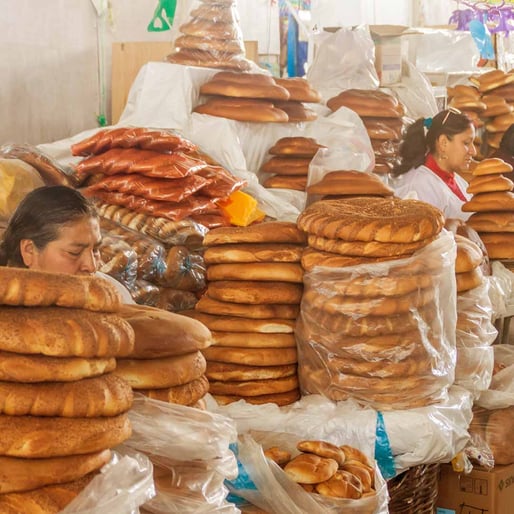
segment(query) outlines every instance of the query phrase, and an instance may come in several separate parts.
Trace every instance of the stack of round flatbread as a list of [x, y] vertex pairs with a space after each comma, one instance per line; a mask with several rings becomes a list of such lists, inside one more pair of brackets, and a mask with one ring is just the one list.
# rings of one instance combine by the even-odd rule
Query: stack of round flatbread
[[512, 172], [512, 166], [499, 158], [489, 158], [481, 161], [472, 171], [472, 178], [466, 191], [473, 194], [472, 198], [462, 206], [463, 212], [473, 212], [467, 222], [471, 227], [477, 231], [485, 246], [490, 260], [504, 260], [509, 261], [514, 259], [514, 192], [514, 183], [502, 174]]
[[[127, 413], [132, 404], [132, 390], [126, 382], [113, 374], [117, 358], [130, 354], [134, 344], [134, 333], [129, 324], [119, 317], [120, 299], [115, 288], [102, 278], [55, 274], [15, 268], [0, 267], [0, 430], [2, 434], [0, 441], [0, 511], [32, 512], [30, 506], [35, 503], [41, 507], [57, 502], [60, 510], [80, 492], [97, 470], [111, 459], [110, 449], [126, 440], [132, 432]], [[62, 489], [61, 501], [54, 499]]]
[[305, 235], [292, 222], [264, 222], [246, 227], [231, 227], [214, 229], [208, 232], [204, 239], [205, 250], [204, 257], [207, 267], [207, 290], [193, 310], [183, 312], [204, 323], [212, 331], [213, 345], [202, 351], [208, 363], [206, 373], [209, 380], [210, 393], [222, 404], [244, 399], [250, 403], [259, 404], [271, 402], [280, 405], [292, 403], [299, 398], [297, 371], [297, 355], [294, 329], [303, 290], [303, 270], [299, 262], [305, 243]]
[[279, 139], [275, 143], [267, 152], [272, 156], [262, 166], [260, 171], [264, 176], [263, 182], [264, 187], [271, 188], [282, 188], [305, 191], [307, 183], [310, 162], [319, 149], [325, 147], [319, 144], [315, 139], [301, 136], [293, 136]]
[[134, 350], [127, 356], [118, 360], [115, 374], [127, 381], [135, 391], [157, 400], [193, 407], [205, 408], [203, 397], [208, 393], [209, 386], [206, 374], [206, 361], [201, 352], [210, 346], [212, 342], [211, 334], [207, 327], [198, 321], [183, 315], [148, 306], [130, 304], [123, 306], [119, 312], [120, 316], [131, 325], [135, 335]]
[[302, 263], [308, 272], [304, 277], [304, 292], [296, 336], [299, 355], [299, 375], [303, 392], [322, 394], [337, 401], [351, 397], [383, 409], [412, 407], [433, 402], [445, 385], [433, 371], [445, 357], [434, 358], [444, 346], [439, 298], [441, 277], [444, 272], [445, 254], [439, 246], [429, 245], [440, 232], [444, 221], [441, 212], [424, 202], [391, 198], [353, 198], [345, 200], [326, 200], [313, 203], [298, 217], [298, 227], [308, 233], [309, 246], [302, 257]]

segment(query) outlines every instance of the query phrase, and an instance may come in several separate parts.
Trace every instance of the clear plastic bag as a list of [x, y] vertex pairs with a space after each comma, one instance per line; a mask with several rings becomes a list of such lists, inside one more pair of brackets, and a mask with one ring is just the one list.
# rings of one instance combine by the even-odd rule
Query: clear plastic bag
[[198, 300], [197, 296], [192, 291], [184, 291], [176, 289], [160, 287], [159, 290], [159, 294], [156, 301], [155, 306], [156, 307], [172, 312], [178, 312], [194, 308]]
[[156, 306], [159, 297], [160, 291], [158, 286], [148, 281], [141, 279], [136, 279], [134, 285], [128, 289], [134, 301], [138, 304], [152, 306]]
[[166, 267], [161, 276], [157, 278], [157, 283], [162, 286], [187, 291], [200, 291], [204, 289], [206, 285], [206, 269], [202, 253], [192, 252], [186, 247], [177, 245], [167, 249], [166, 254]]
[[99, 248], [102, 264], [98, 270], [111, 276], [130, 289], [134, 287], [137, 276], [138, 264], [138, 257], [136, 252], [122, 237], [104, 232], [102, 235], [102, 242]]
[[483, 391], [480, 396], [476, 401], [477, 405], [486, 409], [490, 410], [507, 408], [514, 405], [514, 347], [510, 345], [494, 345], [495, 372], [493, 376], [488, 390]]

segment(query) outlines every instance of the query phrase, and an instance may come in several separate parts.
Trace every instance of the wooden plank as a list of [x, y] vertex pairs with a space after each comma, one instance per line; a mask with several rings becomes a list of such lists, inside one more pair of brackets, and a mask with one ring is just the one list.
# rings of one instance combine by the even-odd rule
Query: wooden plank
[[172, 50], [171, 42], [164, 42], [135, 42], [113, 43], [112, 48], [112, 66], [111, 71], [112, 75], [111, 79], [112, 83], [111, 104], [111, 124], [117, 123], [125, 107], [128, 95], [133, 82], [142, 66], [148, 62], [153, 61], [162, 61]]

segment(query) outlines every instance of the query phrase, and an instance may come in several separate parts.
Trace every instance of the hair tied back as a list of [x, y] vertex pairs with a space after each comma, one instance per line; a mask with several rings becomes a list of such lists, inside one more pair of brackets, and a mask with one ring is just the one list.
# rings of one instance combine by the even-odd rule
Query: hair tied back
[[423, 126], [429, 130], [432, 125], [432, 121], [434, 120], [430, 117], [426, 118], [424, 118], [423, 122]]

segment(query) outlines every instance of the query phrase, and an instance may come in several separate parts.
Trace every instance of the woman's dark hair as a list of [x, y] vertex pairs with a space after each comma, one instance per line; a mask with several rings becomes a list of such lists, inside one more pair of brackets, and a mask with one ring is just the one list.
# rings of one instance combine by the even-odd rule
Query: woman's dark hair
[[500, 142], [499, 149], [504, 153], [508, 155], [514, 155], [514, 124], [512, 124], [504, 133]]
[[84, 217], [97, 217], [98, 215], [93, 205], [77, 190], [64, 186], [45, 186], [34, 190], [25, 196], [11, 217], [0, 244], [0, 265], [18, 267], [25, 267], [20, 250], [20, 242], [25, 239], [32, 240], [36, 247], [40, 250], [44, 249], [48, 243], [58, 238], [59, 229], [64, 225]]
[[392, 171], [392, 176], [398, 176], [403, 174], [413, 168], [417, 168], [424, 163], [427, 153], [435, 153], [436, 147], [436, 142], [441, 135], [446, 135], [450, 140], [456, 135], [465, 131], [472, 125], [472, 121], [468, 117], [454, 109], [448, 109], [440, 112], [432, 118], [430, 126], [425, 134], [426, 119], [422, 118], [418, 119], [408, 127], [399, 150], [400, 164], [395, 167]]

